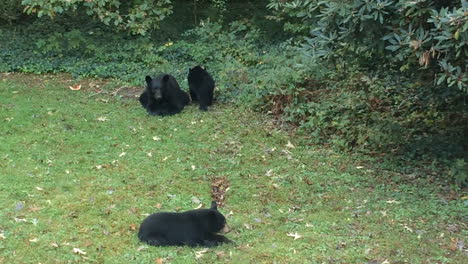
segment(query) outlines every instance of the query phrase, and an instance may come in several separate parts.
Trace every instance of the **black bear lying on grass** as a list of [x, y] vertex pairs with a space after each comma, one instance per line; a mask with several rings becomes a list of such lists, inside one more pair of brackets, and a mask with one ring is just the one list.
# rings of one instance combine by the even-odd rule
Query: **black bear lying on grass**
[[185, 92], [181, 90], [179, 85], [173, 76], [166, 74], [161, 74], [153, 79], [149, 76], [146, 76], [146, 81], [147, 85], [145, 91], [141, 95], [139, 99], [142, 106], [146, 109], [149, 114], [163, 116], [176, 114], [182, 111], [185, 106], [189, 103], [189, 97]]
[[189, 69], [188, 80], [190, 94], [192, 101], [198, 101], [200, 110], [206, 111], [208, 106], [211, 106], [213, 101], [213, 96], [215, 85], [214, 81], [210, 74], [206, 70], [199, 66]]
[[180, 213], [170, 212], [161, 212], [153, 214], [147, 217], [142, 223], [139, 230], [138, 236], [140, 240], [154, 246], [187, 246], [194, 247], [198, 246], [207, 247], [211, 247], [219, 245], [223, 243], [229, 243], [233, 242], [221, 235], [216, 234], [227, 229], [225, 217], [217, 210], [217, 203], [213, 201], [210, 209], [200, 209], [192, 210]]

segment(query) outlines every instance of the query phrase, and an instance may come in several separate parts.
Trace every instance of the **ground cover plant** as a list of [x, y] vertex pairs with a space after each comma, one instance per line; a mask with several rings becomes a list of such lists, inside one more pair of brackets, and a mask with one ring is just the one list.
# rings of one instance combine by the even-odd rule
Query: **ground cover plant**
[[[162, 118], [147, 115], [139, 105], [137, 97], [144, 86], [135, 91], [124, 89], [121, 84], [84, 79], [79, 82], [66, 75], [2, 74], [0, 78], [0, 202], [0, 263], [253, 263], [463, 263], [467, 253], [466, 197], [439, 184], [434, 175], [429, 174], [424, 177], [381, 170], [366, 156], [344, 154], [322, 146], [312, 145], [308, 139], [280, 129], [275, 121], [257, 113], [231, 105], [216, 104], [207, 112], [200, 112], [195, 105], [191, 105], [178, 115]], [[185, 210], [198, 207], [202, 202], [206, 207], [212, 199], [218, 200], [230, 226], [229, 238], [235, 241], [236, 245], [225, 245], [207, 250], [200, 248], [155, 248], [139, 242], [137, 236], [138, 226], [146, 215], [161, 210]]]

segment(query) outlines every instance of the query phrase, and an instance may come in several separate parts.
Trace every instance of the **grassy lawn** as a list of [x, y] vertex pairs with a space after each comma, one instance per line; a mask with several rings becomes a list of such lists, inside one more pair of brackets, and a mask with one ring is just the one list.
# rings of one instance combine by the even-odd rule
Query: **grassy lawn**
[[[118, 87], [87, 79], [79, 91], [72, 91], [67, 87], [78, 83], [63, 76], [38, 76], [14, 74], [1, 74], [0, 82], [0, 263], [339, 263], [466, 263], [467, 253], [466, 197], [442, 194], [440, 187], [428, 181], [373, 168], [372, 163], [361, 157], [338, 153], [322, 147], [310, 146], [302, 138], [276, 128], [272, 121], [259, 114], [231, 106], [217, 104], [205, 114], [192, 104], [179, 115], [163, 118], [148, 116], [135, 99], [110, 94]], [[226, 236], [237, 243], [210, 249], [179, 247], [156, 248], [140, 243], [136, 236], [140, 222], [149, 214], [159, 210], [187, 210], [198, 207], [200, 202], [207, 206], [214, 197], [224, 204], [220, 209], [227, 217], [231, 230]]]

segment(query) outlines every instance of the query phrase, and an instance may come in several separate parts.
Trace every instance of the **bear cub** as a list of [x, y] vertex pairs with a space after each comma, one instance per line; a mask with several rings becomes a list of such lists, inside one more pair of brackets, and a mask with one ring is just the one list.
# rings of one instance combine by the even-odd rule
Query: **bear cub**
[[199, 66], [197, 66], [189, 70], [188, 78], [189, 90], [192, 101], [199, 101], [199, 109], [205, 111], [208, 109], [207, 107], [212, 105], [213, 99], [213, 95], [215, 86], [215, 82], [211, 76], [206, 70]]
[[139, 100], [142, 106], [146, 109], [149, 114], [163, 116], [176, 114], [182, 111], [185, 106], [189, 103], [189, 99], [188, 94], [181, 90], [179, 85], [175, 78], [168, 74], [161, 74], [154, 78], [154, 79], [149, 76], [146, 76], [146, 83], [147, 85], [144, 92], [140, 96]]
[[211, 247], [219, 245], [223, 243], [229, 243], [233, 242], [221, 235], [216, 234], [227, 229], [225, 217], [217, 210], [217, 203], [213, 201], [210, 209], [200, 209], [192, 210], [180, 213], [172, 212], [158, 212], [147, 217], [142, 223], [139, 230], [138, 237], [140, 240], [154, 246], [187, 246], [194, 247], [198, 246], [207, 247]]

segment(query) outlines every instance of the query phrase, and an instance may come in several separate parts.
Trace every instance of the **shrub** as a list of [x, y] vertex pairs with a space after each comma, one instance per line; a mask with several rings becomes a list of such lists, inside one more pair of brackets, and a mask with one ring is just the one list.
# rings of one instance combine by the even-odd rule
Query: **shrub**
[[465, 58], [468, 54], [468, 18], [466, 14], [468, 10], [468, 5], [466, 1], [434, 1], [424, 0], [418, 1], [366, 0], [338, 1], [302, 0], [290, 2], [279, 0], [271, 0], [268, 7], [276, 11], [277, 19], [285, 20], [285, 28], [298, 33], [306, 38], [302, 50], [314, 59], [320, 59], [333, 64], [352, 65], [356, 64], [371, 69], [379, 68], [384, 69], [390, 67], [405, 72], [419, 72], [422, 79], [431, 74], [438, 85], [444, 83], [449, 86], [456, 86], [468, 94], [468, 79]]
[[4, 0], [0, 1], [0, 23], [3, 22], [11, 23], [16, 20], [17, 20], [21, 17], [23, 8], [24, 8], [21, 4], [21, 0]]

